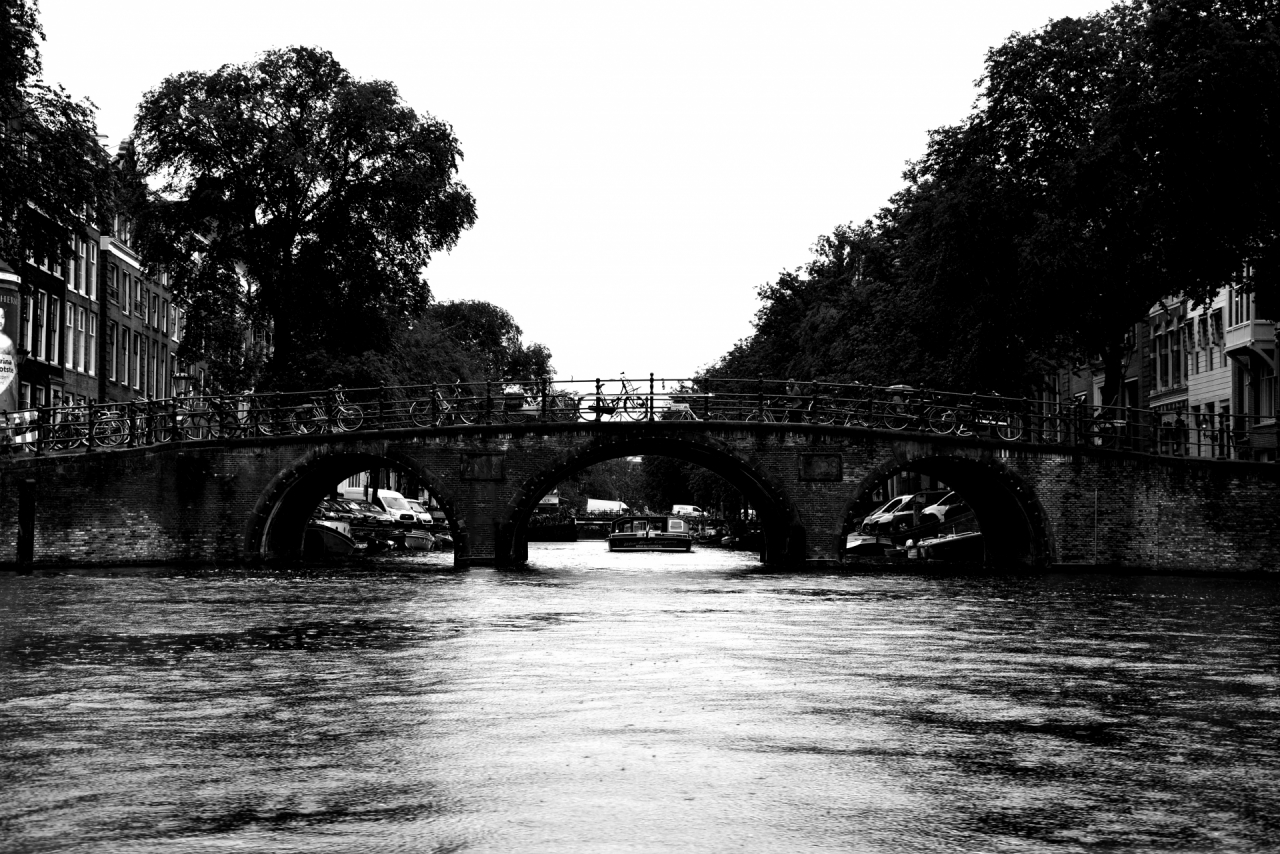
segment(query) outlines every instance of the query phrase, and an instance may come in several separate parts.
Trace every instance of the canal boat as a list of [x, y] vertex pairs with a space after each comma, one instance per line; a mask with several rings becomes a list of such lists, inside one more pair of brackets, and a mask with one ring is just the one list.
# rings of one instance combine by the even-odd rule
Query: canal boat
[[692, 545], [692, 536], [688, 522], [681, 518], [666, 516], [623, 516], [613, 521], [608, 538], [608, 551], [671, 551], [690, 552]]
[[303, 554], [310, 559], [322, 559], [345, 556], [362, 547], [351, 535], [350, 525], [346, 521], [323, 520], [311, 520], [304, 533]]
[[402, 531], [391, 536], [391, 540], [395, 543], [398, 548], [409, 550], [431, 550], [435, 543], [433, 535], [424, 529], [417, 528]]
[[979, 563], [983, 561], [985, 556], [985, 548], [982, 534], [978, 532], [967, 532], [922, 540], [919, 544], [920, 553], [929, 560], [949, 562]]

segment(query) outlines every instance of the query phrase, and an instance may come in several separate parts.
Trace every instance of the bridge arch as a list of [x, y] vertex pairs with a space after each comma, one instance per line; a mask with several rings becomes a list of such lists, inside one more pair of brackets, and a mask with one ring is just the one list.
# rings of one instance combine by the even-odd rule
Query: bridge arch
[[291, 559], [301, 556], [303, 537], [308, 519], [317, 504], [333, 490], [335, 484], [360, 472], [378, 468], [390, 468], [415, 477], [426, 486], [445, 514], [450, 528], [456, 534], [454, 498], [437, 475], [407, 456], [371, 442], [371, 446], [346, 447], [318, 446], [274, 477], [260, 495], [249, 520], [244, 553], [262, 559]]
[[676, 458], [702, 467], [720, 476], [740, 491], [758, 514], [763, 541], [761, 559], [767, 564], [779, 564], [789, 561], [803, 562], [805, 558], [805, 529], [795, 507], [784, 491], [762, 466], [747, 459], [725, 442], [707, 435], [687, 432], [678, 434], [620, 435], [597, 436], [582, 446], [566, 453], [520, 484], [512, 495], [496, 544], [498, 566], [522, 565], [528, 558], [528, 523], [541, 497], [578, 471], [607, 460], [646, 454]]
[[865, 476], [845, 505], [838, 524], [842, 525], [854, 508], [867, 503], [868, 496], [889, 477], [902, 470], [932, 476], [962, 495], [975, 514], [986, 550], [985, 563], [992, 566], [1046, 566], [1055, 561], [1055, 546], [1046, 514], [1032, 486], [1021, 476], [990, 453], [964, 454], [921, 445], [896, 448], [892, 458], [881, 463]]

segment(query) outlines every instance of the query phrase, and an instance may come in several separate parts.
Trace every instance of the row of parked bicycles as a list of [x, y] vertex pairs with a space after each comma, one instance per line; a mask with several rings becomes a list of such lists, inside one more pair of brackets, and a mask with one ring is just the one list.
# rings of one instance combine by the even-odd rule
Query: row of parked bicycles
[[1114, 448], [1135, 436], [1136, 427], [1153, 413], [1112, 407], [1094, 409], [988, 395], [937, 392], [900, 385], [885, 387], [749, 380], [660, 381], [650, 378], [646, 388], [623, 377], [617, 380], [564, 382], [437, 384], [410, 387], [279, 393], [206, 394], [165, 400], [58, 407], [6, 416], [10, 443], [31, 445], [33, 450], [66, 450], [79, 446], [107, 447], [195, 440], [353, 432], [358, 430], [540, 422], [670, 420], [813, 423], [1052, 443], [1086, 443]]

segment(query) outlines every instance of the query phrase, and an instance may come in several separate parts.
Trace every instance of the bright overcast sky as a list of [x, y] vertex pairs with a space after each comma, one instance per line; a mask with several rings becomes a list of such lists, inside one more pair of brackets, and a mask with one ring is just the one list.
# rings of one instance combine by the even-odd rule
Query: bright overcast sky
[[1095, 0], [955, 0], [807, 2], [428, 2], [285, 0], [232, 0], [203, 4], [155, 0], [117, 0], [113, 3], [43, 0], [45, 78], [97, 103], [99, 128], [113, 145], [129, 133], [139, 96], [170, 74], [248, 61], [264, 50], [298, 44], [326, 47], [355, 77], [393, 80], [407, 104], [452, 124], [466, 157], [459, 175], [477, 197], [479, 219], [451, 254], [434, 259], [427, 274], [437, 299], [485, 299], [507, 308], [524, 330], [524, 340], [549, 345], [558, 376], [686, 376], [715, 360], [751, 330], [756, 287], [805, 262], [814, 239], [842, 223], [866, 220], [900, 187], [904, 162], [923, 153], [928, 129], [959, 121], [971, 109], [985, 51], [1014, 32], [1039, 28], [1053, 18], [1094, 12], [1112, 4]]

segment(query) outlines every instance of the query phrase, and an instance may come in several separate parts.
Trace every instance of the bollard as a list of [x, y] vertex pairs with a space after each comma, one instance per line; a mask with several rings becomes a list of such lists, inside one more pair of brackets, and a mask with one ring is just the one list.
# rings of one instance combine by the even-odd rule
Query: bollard
[[651, 372], [649, 376], [648, 419], [650, 422], [654, 421], [654, 374]]
[[603, 407], [602, 392], [602, 384], [600, 379], [596, 377], [595, 384], [595, 393], [596, 397], [595, 412], [595, 419], [597, 422], [601, 420]]

